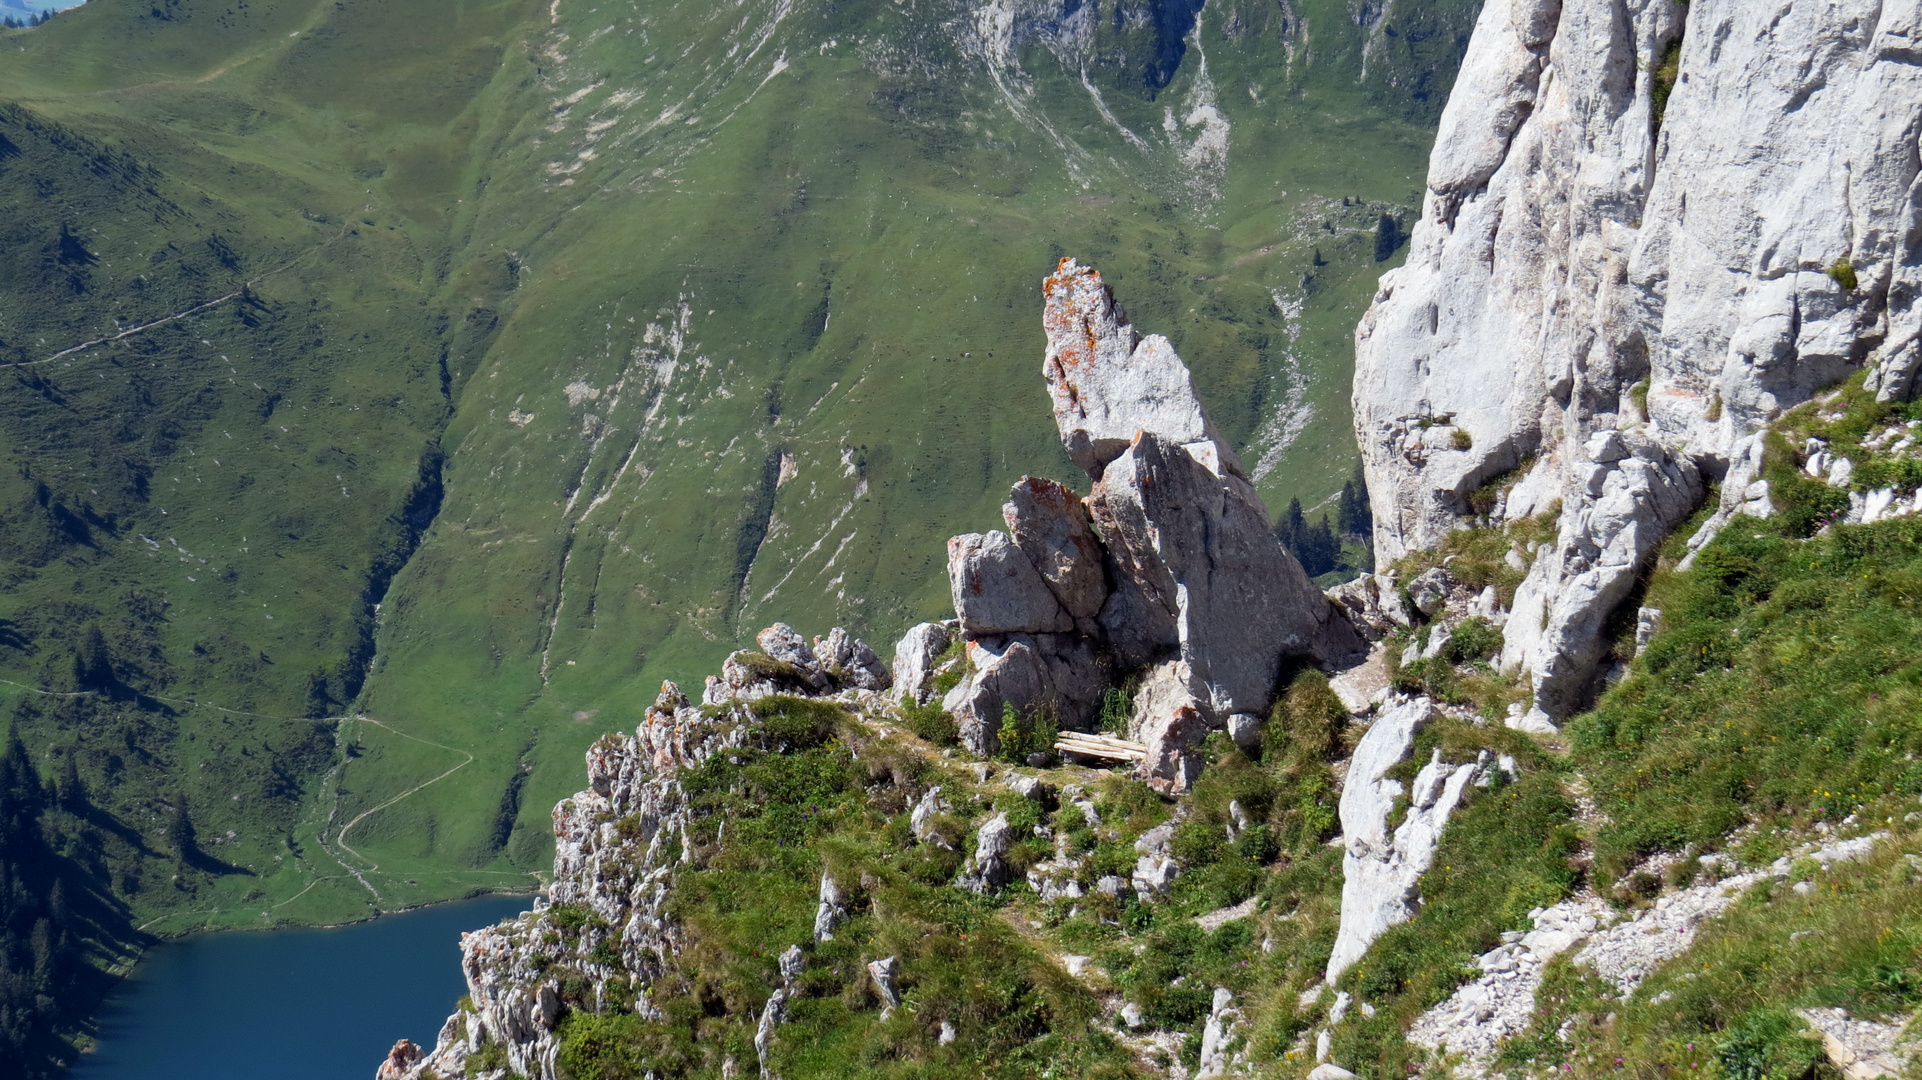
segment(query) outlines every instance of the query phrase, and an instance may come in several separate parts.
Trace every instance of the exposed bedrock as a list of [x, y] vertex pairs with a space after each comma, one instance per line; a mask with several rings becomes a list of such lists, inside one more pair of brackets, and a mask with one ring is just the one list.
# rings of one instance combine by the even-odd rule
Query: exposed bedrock
[[[949, 542], [949, 573], [961, 636], [968, 641], [966, 674], [944, 699], [970, 749], [992, 754], [1004, 707], [1050, 710], [1064, 727], [1082, 727], [1118, 674], [1157, 664], [1155, 680], [1183, 690], [1139, 695], [1130, 734], [1155, 749], [1141, 766], [1143, 778], [1170, 791], [1186, 790], [1200, 738], [1235, 714], [1265, 711], [1287, 660], [1347, 663], [1366, 650], [1361, 635], [1320, 592], [1275, 537], [1268, 513], [1196, 396], [1188, 369], [1164, 338], [1137, 333], [1097, 272], [1066, 258], [1044, 284], [1048, 345], [1044, 369], [1062, 442], [1094, 483], [1086, 500], [1058, 481], [1023, 478], [1002, 510], [1008, 531], [960, 535]], [[916, 642], [934, 639], [933, 630], [916, 630]]]
[[[1491, 525], [1560, 508], [1558, 540], [1532, 560], [1518, 603], [1534, 612], [1513, 621], [1503, 664], [1532, 679], [1539, 725], [1579, 709], [1592, 690], [1601, 627], [1666, 536], [1701, 502], [1709, 480], [1722, 479], [1722, 502], [1703, 539], [1735, 512], [1767, 512], [1766, 491], [1756, 492], [1761, 427], [1861, 368], [1885, 397], [1914, 390], [1922, 258], [1922, 187], [1918, 187], [1918, 134], [1922, 129], [1922, 17], [1917, 0], [1797, 4], [1784, 0], [1491, 0], [1483, 10], [1439, 130], [1407, 265], [1388, 273], [1356, 333], [1355, 420], [1373, 505], [1378, 563], [1383, 567], [1474, 519], [1468, 497], [1483, 483], [1526, 464], [1529, 470], [1483, 520]], [[1678, 41], [1679, 77], [1657, 85]]]

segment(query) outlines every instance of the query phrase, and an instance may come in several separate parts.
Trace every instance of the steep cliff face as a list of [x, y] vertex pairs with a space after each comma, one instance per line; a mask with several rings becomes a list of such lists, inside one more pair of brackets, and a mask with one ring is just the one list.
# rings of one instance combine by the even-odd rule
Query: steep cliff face
[[1510, 481], [1479, 514], [1490, 525], [1560, 510], [1556, 542], [1517, 556], [1528, 561], [1501, 662], [1532, 680], [1534, 726], [1570, 715], [1592, 688], [1602, 626], [1664, 538], [1701, 503], [1709, 482], [1722, 479], [1721, 504], [1708, 532], [1744, 506], [1762, 514], [1760, 428], [1860, 368], [1884, 395], [1908, 395], [1918, 366], [1916, 292], [1922, 257], [1917, 139], [1922, 120], [1921, 15], [1914, 0], [1755, 4], [1728, 0], [1489, 0], [1442, 122], [1407, 265], [1388, 274], [1356, 333], [1355, 422], [1373, 499], [1378, 559], [1384, 567], [1478, 516], [1470, 496], [1495, 480]]

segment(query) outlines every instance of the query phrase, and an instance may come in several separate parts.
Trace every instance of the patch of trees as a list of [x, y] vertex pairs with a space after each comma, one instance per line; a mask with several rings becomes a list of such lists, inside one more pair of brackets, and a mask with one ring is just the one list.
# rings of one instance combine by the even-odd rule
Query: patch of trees
[[1298, 498], [1292, 499], [1276, 525], [1276, 534], [1285, 549], [1293, 555], [1311, 578], [1337, 571], [1360, 573], [1372, 567], [1372, 514], [1361, 466], [1357, 464], [1354, 474], [1344, 485], [1339, 495], [1336, 515], [1333, 524], [1325, 511], [1315, 523], [1308, 520]]
[[111, 981], [96, 961], [119, 956], [138, 943], [125, 906], [113, 898], [107, 884], [98, 816], [72, 754], [64, 754], [58, 781], [44, 780], [16, 730], [10, 733], [0, 757], [0, 1059], [18, 1067], [16, 1075], [33, 1080], [56, 1075], [73, 1056], [72, 1042], [87, 1007], [99, 999]]
[[12, 29], [37, 27], [51, 20], [59, 12], [53, 11], [30, 12], [25, 18], [10, 15], [0, 18], [0, 27]]

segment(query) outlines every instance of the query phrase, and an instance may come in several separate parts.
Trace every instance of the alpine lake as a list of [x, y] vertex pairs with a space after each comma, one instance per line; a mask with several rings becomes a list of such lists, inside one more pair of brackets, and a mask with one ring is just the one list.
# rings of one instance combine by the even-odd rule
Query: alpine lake
[[532, 895], [485, 897], [444, 904], [334, 928], [210, 934], [162, 944], [150, 950], [102, 1010], [96, 1048], [81, 1057], [69, 1075], [78, 1080], [369, 1080], [397, 1039], [408, 1038], [430, 1050], [440, 1028], [465, 991], [459, 952], [460, 933], [487, 926], [531, 908]]

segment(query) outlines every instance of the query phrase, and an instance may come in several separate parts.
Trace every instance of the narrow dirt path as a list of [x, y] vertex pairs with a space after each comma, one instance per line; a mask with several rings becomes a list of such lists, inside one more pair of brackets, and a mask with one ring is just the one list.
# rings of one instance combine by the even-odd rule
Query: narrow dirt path
[[349, 233], [350, 225], [343, 225], [341, 231], [328, 240], [316, 245], [280, 266], [246, 281], [241, 288], [218, 298], [201, 303], [174, 313], [121, 331], [115, 334], [80, 343], [40, 359], [0, 365], [0, 369], [36, 366], [53, 362], [67, 356], [103, 345], [112, 343], [162, 325], [217, 307], [243, 295], [260, 282], [292, 268], [310, 256], [333, 245]]
[[334, 837], [334, 844], [353, 857], [368, 864], [364, 872], [349, 865], [334, 855], [335, 859], [378, 899], [381, 895], [363, 874], [378, 872], [379, 865], [349, 845], [345, 838], [352, 829], [368, 817], [401, 801], [463, 769], [475, 760], [474, 755], [467, 751], [408, 734], [369, 717], [361, 716], [353, 719], [361, 722], [374, 725], [395, 735], [462, 755], [463, 761], [442, 773], [407, 790], [357, 815], [341, 827]]

